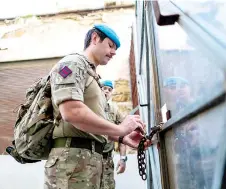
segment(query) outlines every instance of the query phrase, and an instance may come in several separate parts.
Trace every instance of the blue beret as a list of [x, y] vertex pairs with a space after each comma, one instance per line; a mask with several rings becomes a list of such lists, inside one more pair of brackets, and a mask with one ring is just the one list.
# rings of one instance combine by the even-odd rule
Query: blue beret
[[163, 85], [164, 87], [169, 86], [180, 84], [187, 84], [188, 86], [189, 82], [185, 79], [180, 77], [170, 77], [165, 80]]
[[113, 85], [112, 81], [108, 80], [106, 80], [102, 82], [102, 85], [105, 86], [111, 87], [113, 90]]
[[114, 30], [113, 30], [109, 27], [103, 24], [95, 24], [94, 27], [95, 28], [99, 30], [103, 33], [110, 39], [115, 43], [116, 47], [117, 50], [120, 46], [120, 42], [119, 38], [115, 32]]

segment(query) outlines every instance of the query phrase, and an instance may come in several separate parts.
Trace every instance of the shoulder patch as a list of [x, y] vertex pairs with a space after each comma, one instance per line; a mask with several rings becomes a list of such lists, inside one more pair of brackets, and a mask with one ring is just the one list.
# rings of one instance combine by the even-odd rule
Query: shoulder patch
[[66, 66], [64, 66], [59, 72], [60, 75], [64, 78], [65, 78], [72, 73], [71, 69], [70, 69]]

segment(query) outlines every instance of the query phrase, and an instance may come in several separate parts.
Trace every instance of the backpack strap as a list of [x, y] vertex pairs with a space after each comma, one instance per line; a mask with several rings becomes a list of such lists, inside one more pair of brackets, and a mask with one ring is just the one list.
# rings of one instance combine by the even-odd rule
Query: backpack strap
[[86, 60], [85, 56], [80, 54], [76, 53], [84, 62], [87, 67], [87, 73], [92, 77], [88, 77], [86, 83], [85, 87], [87, 88], [92, 82], [94, 78], [95, 79], [101, 89], [101, 84], [99, 80], [100, 78], [100, 76], [96, 73], [92, 67], [91, 63], [90, 63]]
[[88, 78], [86, 83], [86, 87], [90, 86], [88, 85], [92, 83], [91, 82], [95, 79], [101, 89], [101, 84], [99, 80], [100, 78], [100, 76], [92, 69], [90, 65], [89, 64], [87, 72], [91, 77]]
[[87, 82], [86, 80], [85, 88], [86, 88], [91, 84], [94, 79], [93, 77], [88, 77]]

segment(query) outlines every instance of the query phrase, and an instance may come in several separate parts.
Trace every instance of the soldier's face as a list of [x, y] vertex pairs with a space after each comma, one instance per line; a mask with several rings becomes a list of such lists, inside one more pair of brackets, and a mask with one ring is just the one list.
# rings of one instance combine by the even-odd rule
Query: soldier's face
[[109, 100], [111, 97], [113, 90], [112, 88], [107, 86], [103, 86], [102, 89], [104, 93], [107, 100]]
[[187, 84], [183, 83], [179, 84], [175, 84], [165, 87], [166, 95], [167, 93], [168, 98], [172, 99], [175, 98], [175, 100], [179, 98], [183, 99], [183, 98], [185, 99], [190, 97], [190, 88]]
[[95, 59], [98, 61], [99, 65], [106, 65], [109, 61], [110, 60], [111, 60], [116, 53], [116, 46], [109, 38], [105, 38], [101, 43], [100, 39], [97, 44], [96, 42], [95, 49]]
[[191, 96], [190, 87], [188, 85], [184, 84], [183, 87], [182, 85], [178, 91], [178, 97], [182, 99], [189, 99]]

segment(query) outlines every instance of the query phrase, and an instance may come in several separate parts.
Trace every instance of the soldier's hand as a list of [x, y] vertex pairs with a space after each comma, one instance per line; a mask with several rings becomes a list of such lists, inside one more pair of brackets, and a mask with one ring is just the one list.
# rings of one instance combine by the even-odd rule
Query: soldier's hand
[[117, 174], [119, 174], [124, 172], [126, 168], [126, 162], [122, 160], [119, 160], [117, 165], [116, 172], [117, 170]]
[[139, 115], [128, 115], [120, 125], [122, 129], [122, 135], [124, 136], [136, 130], [136, 131], [142, 133], [143, 135], [144, 131], [145, 125], [142, 121]]
[[122, 143], [123, 141], [123, 144], [127, 145], [133, 148], [137, 149], [141, 139], [145, 136], [138, 131], [134, 131], [124, 137]]

